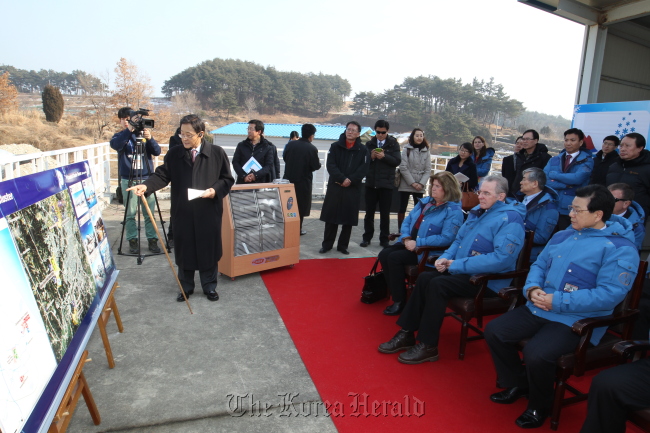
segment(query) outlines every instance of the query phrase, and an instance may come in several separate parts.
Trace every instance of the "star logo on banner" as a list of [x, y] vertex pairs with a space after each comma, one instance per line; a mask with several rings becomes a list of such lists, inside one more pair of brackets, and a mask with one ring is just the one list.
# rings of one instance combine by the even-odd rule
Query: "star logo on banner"
[[628, 119], [628, 117], [632, 117], [631, 111], [628, 115], [621, 118], [621, 122], [617, 123], [614, 129], [613, 135], [618, 136], [621, 140], [626, 134], [637, 131], [635, 127], [629, 127], [637, 122], [637, 120], [633, 118]]

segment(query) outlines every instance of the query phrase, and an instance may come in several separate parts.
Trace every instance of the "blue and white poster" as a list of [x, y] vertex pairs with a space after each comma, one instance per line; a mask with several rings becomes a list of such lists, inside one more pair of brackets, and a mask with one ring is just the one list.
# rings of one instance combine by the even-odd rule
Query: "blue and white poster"
[[572, 126], [581, 129], [585, 135], [585, 146], [595, 152], [600, 151], [604, 137], [614, 135], [622, 139], [626, 134], [636, 132], [642, 134], [647, 140], [650, 133], [650, 101], [632, 101], [628, 102], [603, 103], [575, 105]]
[[87, 163], [83, 162], [61, 168], [42, 172], [0, 183], [0, 280], [12, 282], [2, 286], [0, 309], [0, 429], [4, 433], [47, 430], [49, 422], [66, 388], [73, 370], [85, 346], [117, 275]]

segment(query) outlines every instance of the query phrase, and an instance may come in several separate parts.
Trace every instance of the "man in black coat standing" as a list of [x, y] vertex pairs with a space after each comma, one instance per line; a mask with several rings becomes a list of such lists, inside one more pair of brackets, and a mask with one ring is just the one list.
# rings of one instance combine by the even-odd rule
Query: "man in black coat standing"
[[513, 187], [512, 185], [516, 176], [516, 159], [517, 153], [521, 150], [522, 146], [522, 137], [520, 136], [516, 139], [513, 150], [513, 155], [510, 155], [503, 158], [502, 163], [502, 175], [508, 182], [509, 191], [512, 191]]
[[543, 143], [539, 143], [539, 135], [537, 131], [530, 129], [523, 133], [522, 138], [522, 148], [515, 156], [516, 173], [515, 178], [512, 184], [512, 189], [509, 194], [513, 196], [519, 190], [521, 181], [523, 178], [523, 170], [534, 167], [544, 169], [551, 157], [548, 153], [548, 149]]
[[[181, 132], [181, 128], [179, 127], [174, 134], [175, 135], [170, 136], [168, 147], [168, 151], [174, 147], [182, 145], [182, 140], [180, 136]], [[167, 236], [168, 240], [168, 244], [170, 248], [174, 247], [173, 229], [172, 227], [171, 218], [169, 223]]]
[[620, 143], [619, 137], [612, 135], [604, 138], [601, 149], [594, 157], [594, 167], [590, 179], [589, 184], [600, 184], [606, 187], [607, 183], [606, 178], [610, 166], [621, 159], [616, 151]]
[[[259, 183], [272, 182], [279, 173], [279, 159], [276, 166], [277, 151], [274, 145], [265, 138], [263, 134], [264, 130], [264, 124], [262, 121], [253, 119], [248, 122], [248, 137], [237, 145], [232, 161], [232, 164], [237, 176], [236, 184], [253, 183]], [[254, 164], [250, 167], [249, 162], [254, 157]]]
[[389, 124], [387, 120], [379, 120], [374, 124], [375, 136], [365, 144], [371, 157], [365, 184], [365, 194], [366, 212], [364, 220], [364, 233], [360, 247], [367, 247], [370, 243], [374, 233], [374, 219], [376, 207], [379, 203], [380, 219], [380, 233], [379, 237], [380, 245], [385, 248], [389, 246], [390, 211], [395, 175], [395, 168], [401, 164], [400, 145], [394, 137], [388, 136]]
[[[234, 182], [227, 155], [221, 147], [204, 142], [205, 124], [197, 115], [187, 115], [180, 120], [182, 145], [169, 150], [164, 159], [164, 164], [158, 167], [153, 175], [143, 183], [129, 189], [139, 196], [156, 191], [171, 183], [171, 216], [175, 232], [175, 260], [178, 267], [179, 279], [184, 292], [189, 297], [194, 292], [194, 273], [198, 270], [203, 291], [211, 302], [220, 299], [216, 291], [217, 281], [217, 265], [222, 255], [221, 233], [222, 203]], [[201, 196], [190, 201], [188, 195], [188, 188], [205, 190]], [[177, 301], [184, 301], [183, 294], [179, 293]]]
[[303, 229], [303, 222], [305, 217], [310, 215], [312, 199], [312, 192], [313, 172], [321, 168], [321, 164], [318, 155], [318, 150], [312, 143], [317, 129], [311, 124], [304, 124], [301, 129], [302, 137], [297, 140], [290, 141], [285, 147], [283, 153], [283, 159], [285, 162], [285, 167], [284, 178], [294, 184], [298, 209], [300, 217], [300, 234], [303, 235], [307, 233]]
[[352, 228], [358, 224], [359, 206], [361, 196], [362, 180], [367, 174], [370, 159], [367, 148], [361, 144], [360, 137], [361, 125], [355, 121], [351, 121], [346, 124], [346, 132], [340, 136], [339, 141], [332, 144], [328, 153], [326, 165], [329, 177], [326, 193], [321, 213], [320, 220], [325, 222], [324, 239], [319, 253], [323, 254], [332, 249], [338, 229], [338, 225], [342, 225], [341, 233], [338, 240], [337, 250], [346, 255]]
[[616, 183], [626, 183], [633, 189], [636, 202], [642, 207], [647, 217], [650, 211], [650, 151], [645, 149], [646, 139], [640, 133], [629, 133], [622, 138], [619, 148], [620, 160], [610, 166], [606, 179], [607, 186]]

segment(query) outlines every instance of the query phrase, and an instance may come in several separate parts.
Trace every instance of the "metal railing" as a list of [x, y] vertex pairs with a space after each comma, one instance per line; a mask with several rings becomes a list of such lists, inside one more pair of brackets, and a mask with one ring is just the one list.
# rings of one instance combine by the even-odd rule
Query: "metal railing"
[[[50, 169], [85, 160], [89, 162], [90, 168], [98, 195], [109, 196], [117, 185], [117, 152], [110, 147], [108, 142], [39, 153], [4, 157], [0, 158], [0, 180], [5, 181], [21, 176]], [[328, 150], [319, 150], [318, 152], [322, 167], [314, 174], [313, 195], [324, 195], [326, 191], [328, 178], [326, 167]], [[432, 172], [443, 171], [452, 156], [432, 155]], [[161, 164], [168, 149], [168, 144], [160, 144], [162, 155], [153, 158], [154, 169]], [[231, 159], [236, 147], [232, 146], [222, 146]], [[495, 170], [494, 163], [500, 164], [500, 161], [494, 161], [491, 173], [501, 171]], [[283, 172], [284, 163], [280, 157], [281, 167], [281, 172]], [[279, 154], [282, 154], [283, 149], [278, 149]]]

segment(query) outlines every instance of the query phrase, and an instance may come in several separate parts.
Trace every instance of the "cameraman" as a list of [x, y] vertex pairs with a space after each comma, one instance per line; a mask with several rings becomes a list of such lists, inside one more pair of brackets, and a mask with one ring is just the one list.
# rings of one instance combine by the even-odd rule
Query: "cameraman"
[[[126, 190], [130, 187], [129, 182], [133, 185], [141, 183], [149, 177], [153, 172], [152, 156], [158, 156], [161, 152], [160, 146], [152, 136], [150, 129], [144, 129], [143, 134], [145, 141], [143, 156], [145, 163], [143, 167], [133, 163], [133, 156], [135, 152], [136, 136], [133, 132], [135, 127], [129, 123], [132, 111], [131, 107], [123, 107], [117, 113], [120, 123], [124, 129], [114, 135], [110, 141], [110, 146], [118, 152], [118, 172], [121, 179], [120, 186], [124, 196], [124, 200], [127, 200]], [[125, 223], [126, 237], [129, 243], [130, 254], [139, 254], [139, 239], [135, 219], [138, 197], [131, 194], [125, 205]], [[148, 248], [153, 254], [162, 252], [158, 245], [158, 240], [155, 230], [147, 212], [144, 212], [145, 230], [148, 241]], [[155, 209], [155, 197], [151, 194], [147, 199], [150, 209]]]

